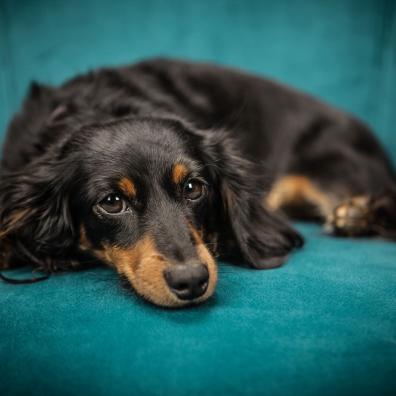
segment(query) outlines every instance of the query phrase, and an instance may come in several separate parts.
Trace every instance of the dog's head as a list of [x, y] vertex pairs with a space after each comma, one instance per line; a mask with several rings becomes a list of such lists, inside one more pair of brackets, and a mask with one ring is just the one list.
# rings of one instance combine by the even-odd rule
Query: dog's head
[[56, 143], [49, 151], [23, 171], [3, 172], [1, 190], [1, 232], [3, 260], [31, 260], [47, 269], [55, 267], [65, 262], [98, 260], [113, 267], [126, 278], [138, 293], [155, 304], [176, 307], [204, 301], [214, 293], [217, 279], [217, 270], [213, 255], [217, 252], [242, 256], [248, 263], [258, 267], [274, 266], [273, 256], [282, 257], [298, 242], [298, 238], [285, 223], [269, 214], [263, 207], [253, 165], [238, 157], [236, 148], [220, 133], [201, 133], [174, 119], [132, 118], [111, 123], [79, 129], [64, 141]]

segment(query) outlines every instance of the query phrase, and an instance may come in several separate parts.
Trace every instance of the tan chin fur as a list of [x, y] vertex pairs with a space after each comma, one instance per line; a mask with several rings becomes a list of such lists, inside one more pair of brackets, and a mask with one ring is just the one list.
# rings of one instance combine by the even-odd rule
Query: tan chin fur
[[[181, 307], [192, 304], [201, 303], [210, 297], [213, 293], [215, 289], [217, 281], [217, 267], [213, 258], [202, 241], [196, 247], [197, 253], [203, 263], [206, 263], [209, 273], [209, 281], [208, 288], [204, 295], [192, 301], [184, 301], [179, 299], [171, 292], [166, 283], [163, 275], [164, 271], [169, 265], [166, 259], [157, 251], [152, 237], [146, 235], [131, 248], [124, 248], [107, 246], [102, 250], [92, 250], [94, 255], [111, 266], [115, 267], [119, 274], [125, 276], [137, 293], [149, 301], [157, 305], [165, 307]], [[83, 245], [86, 249], [86, 236], [84, 231], [82, 234]]]

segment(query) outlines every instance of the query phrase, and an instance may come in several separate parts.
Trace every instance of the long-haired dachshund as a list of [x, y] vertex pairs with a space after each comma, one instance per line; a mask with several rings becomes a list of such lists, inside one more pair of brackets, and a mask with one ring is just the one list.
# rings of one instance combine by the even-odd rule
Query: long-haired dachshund
[[31, 264], [47, 273], [84, 266], [97, 262], [111, 266], [130, 283], [138, 294], [158, 305], [176, 307], [202, 302], [214, 293], [217, 277], [215, 257], [220, 256], [261, 269], [278, 267], [283, 264], [292, 250], [303, 245], [303, 239], [287, 221], [284, 214], [323, 221], [328, 232], [342, 236], [376, 235], [396, 240], [396, 179], [389, 160], [370, 130], [355, 118], [306, 95], [269, 80], [218, 66], [162, 59], [155, 59], [126, 67], [101, 69], [75, 78], [56, 88], [33, 83], [21, 110], [10, 123], [3, 151], [0, 186], [0, 262], [2, 268]]

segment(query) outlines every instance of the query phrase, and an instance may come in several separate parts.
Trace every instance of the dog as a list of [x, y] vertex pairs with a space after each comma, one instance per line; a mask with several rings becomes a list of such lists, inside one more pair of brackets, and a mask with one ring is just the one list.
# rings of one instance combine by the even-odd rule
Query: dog
[[21, 111], [11, 121], [4, 144], [0, 178], [0, 245], [2, 269], [29, 264], [47, 273], [84, 267], [101, 263], [114, 268], [140, 296], [157, 305], [168, 307], [181, 307], [206, 301], [214, 292], [217, 280], [216, 258], [220, 257], [258, 269], [276, 268], [282, 265], [293, 250], [303, 245], [303, 237], [287, 222], [290, 217], [321, 221], [329, 233], [342, 236], [378, 236], [396, 241], [396, 178], [389, 159], [370, 130], [359, 120], [308, 95], [267, 79], [219, 66], [168, 59], [152, 59], [125, 67], [100, 69], [77, 77], [56, 88], [32, 82]]

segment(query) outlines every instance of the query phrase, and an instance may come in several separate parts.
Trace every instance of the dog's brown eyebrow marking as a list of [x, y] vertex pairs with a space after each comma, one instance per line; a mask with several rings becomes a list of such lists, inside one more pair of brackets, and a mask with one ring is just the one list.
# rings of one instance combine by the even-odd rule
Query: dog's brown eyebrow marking
[[121, 190], [130, 198], [134, 198], [136, 195], [137, 191], [134, 183], [133, 182], [133, 181], [126, 177], [124, 177], [119, 181], [118, 185]]
[[174, 184], [180, 184], [188, 174], [188, 170], [187, 166], [181, 163], [175, 163], [172, 170], [172, 180]]

